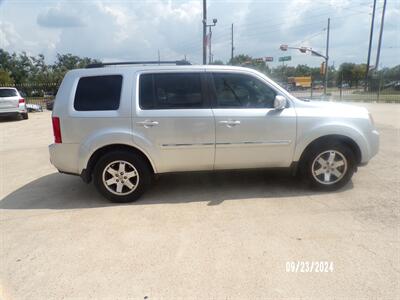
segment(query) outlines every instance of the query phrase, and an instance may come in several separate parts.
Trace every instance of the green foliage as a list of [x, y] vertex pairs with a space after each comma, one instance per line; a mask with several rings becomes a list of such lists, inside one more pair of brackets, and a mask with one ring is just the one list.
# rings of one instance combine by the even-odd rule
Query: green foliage
[[339, 68], [336, 78], [337, 83], [340, 85], [343, 83], [348, 83], [350, 87], [354, 86], [358, 87], [361, 81], [365, 79], [366, 66], [365, 64], [343, 63], [342, 63]]
[[42, 96], [46, 93], [56, 93], [58, 87], [67, 71], [78, 68], [83, 68], [88, 64], [97, 62], [99, 61], [86, 57], [82, 58], [71, 54], [57, 54], [56, 61], [52, 64], [46, 64], [44, 55], [40, 54], [36, 56], [29, 56], [24, 52], [18, 54], [16, 53], [10, 53], [0, 48], [0, 83], [15, 83], [18, 87], [23, 87], [24, 92], [29, 96]]
[[37, 56], [29, 56], [24, 52], [19, 54], [13, 53], [11, 54], [0, 48], [0, 69], [8, 72], [13, 81], [17, 84], [31, 83], [30, 84], [49, 82], [56, 83], [60, 83], [66, 72], [69, 70], [77, 68], [83, 68], [88, 64], [97, 62], [99, 61], [86, 57], [82, 58], [71, 54], [58, 54], [54, 64], [46, 64], [44, 55], [40, 54]]
[[270, 68], [268, 66], [264, 61], [257, 59], [253, 58], [250, 56], [242, 54], [241, 54], [234, 57], [227, 63], [231, 65], [247, 67], [255, 69], [265, 74], [270, 74], [271, 72]]
[[8, 72], [2, 69], [0, 69], [0, 86], [12, 85], [14, 84], [14, 80], [13, 80]]

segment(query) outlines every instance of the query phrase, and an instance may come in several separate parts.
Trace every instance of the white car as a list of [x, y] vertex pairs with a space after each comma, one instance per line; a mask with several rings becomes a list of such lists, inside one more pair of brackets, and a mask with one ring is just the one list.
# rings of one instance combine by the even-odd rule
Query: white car
[[0, 116], [7, 116], [11, 115], [16, 116], [20, 116], [24, 119], [28, 119], [28, 113], [25, 100], [20, 94], [16, 88], [10, 87], [0, 87]]
[[85, 182], [93, 181], [99, 192], [112, 201], [125, 202], [136, 200], [149, 186], [154, 174], [172, 172], [260, 168], [292, 168], [294, 174], [299, 174], [314, 186], [326, 190], [338, 189], [346, 184], [360, 165], [364, 165], [378, 152], [379, 136], [370, 114], [363, 108], [327, 102], [308, 102], [297, 99], [263, 74], [251, 69], [231, 66], [130, 65], [120, 66], [97, 64], [94, 68], [78, 69], [67, 73], [56, 96], [52, 118], [55, 142], [49, 146], [51, 163], [61, 172], [80, 175]]

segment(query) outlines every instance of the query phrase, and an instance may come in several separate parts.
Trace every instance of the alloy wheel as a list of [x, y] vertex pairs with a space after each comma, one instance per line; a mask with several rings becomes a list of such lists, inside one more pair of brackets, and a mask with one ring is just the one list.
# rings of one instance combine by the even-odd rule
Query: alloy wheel
[[331, 185], [341, 180], [345, 175], [347, 171], [348, 165], [346, 157], [340, 152], [336, 150], [329, 150], [321, 153], [315, 158], [311, 166], [312, 175], [316, 181], [324, 185]]
[[103, 183], [107, 190], [116, 195], [121, 196], [127, 195], [131, 193], [138, 187], [139, 181], [139, 174], [134, 166], [130, 163], [126, 161], [122, 160], [117, 160], [119, 161], [114, 161], [108, 164], [104, 169], [102, 176]]

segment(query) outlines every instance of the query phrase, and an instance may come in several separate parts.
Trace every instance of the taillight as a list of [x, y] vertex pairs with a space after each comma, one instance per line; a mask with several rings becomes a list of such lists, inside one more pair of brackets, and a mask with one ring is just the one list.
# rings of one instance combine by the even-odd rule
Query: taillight
[[25, 99], [24, 98], [20, 98], [19, 100], [19, 104], [24, 104], [25, 103]]
[[60, 121], [59, 117], [52, 117], [53, 132], [54, 136], [54, 142], [57, 143], [62, 143], [61, 132]]

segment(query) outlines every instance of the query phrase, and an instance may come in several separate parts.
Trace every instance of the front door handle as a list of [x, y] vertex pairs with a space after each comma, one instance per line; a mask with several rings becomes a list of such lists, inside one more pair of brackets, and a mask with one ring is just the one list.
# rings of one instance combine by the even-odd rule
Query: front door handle
[[226, 125], [228, 127], [233, 127], [239, 125], [240, 125], [241, 122], [237, 120], [222, 120], [224, 121], [219, 121], [219, 124]]
[[159, 122], [150, 120], [146, 120], [144, 121], [140, 121], [136, 122], [136, 124], [141, 125], [146, 128], [148, 128], [159, 125]]

